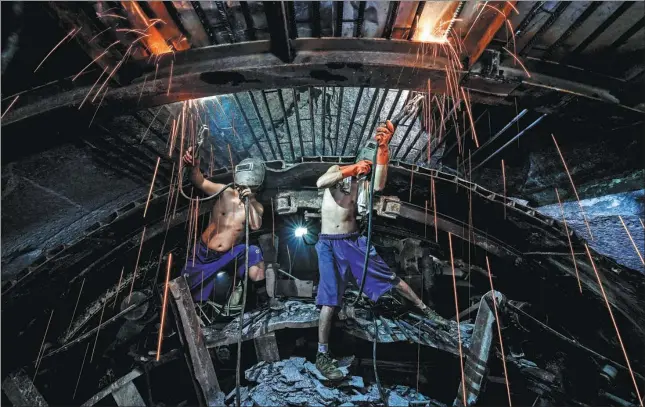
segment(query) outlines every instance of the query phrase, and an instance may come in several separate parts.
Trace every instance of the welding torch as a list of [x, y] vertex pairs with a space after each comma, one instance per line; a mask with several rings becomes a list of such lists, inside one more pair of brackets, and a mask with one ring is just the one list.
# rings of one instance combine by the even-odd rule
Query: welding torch
[[[216, 198], [227, 189], [234, 186], [233, 182], [225, 185], [221, 190], [216, 193], [206, 197], [202, 198], [193, 198], [189, 196], [184, 192], [183, 187], [183, 181], [185, 173], [187, 167], [184, 166], [181, 178], [182, 182], [180, 183], [179, 188], [181, 195], [185, 198], [191, 201], [207, 201]], [[200, 149], [204, 142], [204, 134], [208, 131], [208, 127], [205, 125], [203, 125], [197, 138], [197, 142], [192, 150], [194, 154], [193, 160], [198, 161], [200, 157]], [[179, 158], [183, 161], [183, 156]]]
[[[367, 270], [369, 259], [369, 255], [371, 248], [372, 225], [373, 211], [374, 191], [375, 177], [376, 171], [374, 167], [371, 172], [371, 179], [369, 189], [369, 194], [367, 230], [367, 236], [366, 249], [362, 274], [358, 295], [352, 303], [352, 306], [358, 302], [363, 292], [366, 280]], [[404, 106], [390, 121], [394, 126], [395, 130], [398, 124], [409, 117], [413, 117], [418, 113], [420, 104], [423, 99], [423, 95], [420, 92], [407, 103]], [[376, 165], [378, 149], [375, 145], [372, 161], [373, 165]]]

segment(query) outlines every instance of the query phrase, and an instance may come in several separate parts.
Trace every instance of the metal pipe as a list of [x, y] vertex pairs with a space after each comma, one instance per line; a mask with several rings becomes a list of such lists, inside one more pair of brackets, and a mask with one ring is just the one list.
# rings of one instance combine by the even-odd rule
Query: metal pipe
[[470, 171], [475, 171], [503, 150], [514, 141], [521, 137], [524, 133], [532, 128], [540, 122], [543, 118], [547, 116], [546, 112], [527, 127], [506, 143], [501, 147], [490, 155]]
[[499, 131], [492, 137], [488, 140], [478, 149], [474, 151], [471, 155], [470, 159], [476, 156], [479, 151], [486, 147], [494, 141], [507, 130], [516, 122], [520, 120], [528, 111], [527, 109], [524, 109]]

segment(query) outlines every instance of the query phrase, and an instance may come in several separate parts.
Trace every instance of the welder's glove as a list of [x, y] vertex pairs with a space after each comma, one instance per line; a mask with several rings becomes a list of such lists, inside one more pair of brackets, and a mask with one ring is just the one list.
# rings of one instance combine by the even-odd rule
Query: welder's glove
[[389, 158], [389, 150], [388, 146], [391, 139], [394, 133], [395, 129], [394, 125], [392, 124], [390, 120], [387, 120], [385, 126], [377, 128], [375, 138], [377, 142], [378, 146], [377, 157], [377, 164], [387, 165]]
[[199, 167], [199, 163], [200, 161], [199, 159], [193, 156], [193, 148], [189, 147], [186, 151], [183, 157], [183, 162], [185, 166], [190, 167]]
[[346, 166], [342, 166], [339, 168], [344, 178], [352, 176], [357, 177], [369, 173], [372, 163], [368, 160], [362, 160], [355, 164]]

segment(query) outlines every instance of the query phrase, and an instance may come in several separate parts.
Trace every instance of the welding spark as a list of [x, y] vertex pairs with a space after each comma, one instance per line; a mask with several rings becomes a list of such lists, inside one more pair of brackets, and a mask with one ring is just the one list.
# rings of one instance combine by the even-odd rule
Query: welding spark
[[[487, 4], [484, 4], [484, 7], [487, 7], [495, 11], [501, 15], [502, 17], [506, 18], [506, 16], [502, 11], [497, 8]], [[477, 4], [479, 4], [478, 2]]]
[[15, 103], [18, 99], [20, 95], [17, 95], [7, 108], [2, 114], [0, 117], [0, 119], [2, 119]]
[[144, 240], [146, 229], [146, 227], [144, 226], [141, 237], [140, 241], [140, 245], [137, 258], [135, 265], [131, 286], [128, 298], [128, 303], [130, 303], [133, 287], [136, 280], [136, 276], [137, 272], [138, 264], [140, 257]]
[[166, 312], [167, 307], [167, 303], [169, 283], [170, 272], [172, 263], [172, 253], [169, 253], [168, 258], [167, 267], [167, 271], [164, 289], [164, 293], [162, 310], [160, 326], [158, 342], [156, 361], [160, 361], [160, 356], [161, 348], [163, 337], [163, 331]]
[[645, 228], [645, 224], [644, 224], [642, 219], [640, 217], [639, 220], [641, 224], [641, 225], [643, 228], [644, 230]]
[[520, 14], [519, 11], [511, 1], [507, 1], [506, 4], [508, 4], [516, 13], [517, 14], [519, 15]]
[[40, 68], [45, 61], [62, 43], [68, 39], [70, 39], [81, 29], [74, 28], [49, 52], [37, 67], [34, 71], [34, 73]]
[[77, 389], [80, 382], [80, 380], [83, 370], [84, 366], [84, 362], [85, 362], [90, 343], [88, 342], [84, 356], [79, 374], [75, 388], [73, 395], [73, 399], [75, 399]]
[[95, 86], [96, 86], [103, 76], [107, 71], [109, 67], [110, 66], [106, 66], [103, 71], [101, 75], [99, 77], [95, 82], [90, 90], [86, 95], [82, 102], [81, 103], [78, 108], [80, 110], [86, 101], [89, 96], [92, 92]]
[[628, 356], [621, 336], [609, 302], [607, 297], [599, 274], [597, 270], [589, 249], [589, 248], [585, 242], [585, 248], [590, 261], [594, 271], [606, 305], [608, 311], [617, 334], [618, 339], [628, 367], [634, 386], [641, 407], [643, 407], [643, 400], [641, 397], [637, 382], [636, 381], [633, 370], [632, 370]]
[[559, 205], [564, 226], [571, 252], [572, 259], [580, 292], [582, 295], [582, 289], [578, 270], [572, 243], [565, 216], [562, 204], [560, 198], [559, 193], [556, 187], [555, 190]]
[[[505, 166], [503, 158], [501, 161], [501, 165], [503, 182], [503, 191], [504, 201], [506, 201], [506, 196], [507, 192], [506, 189], [506, 185]], [[506, 204], [504, 204], [504, 218], [506, 221]]]
[[622, 218], [619, 214], [619, 218], [634, 248], [642, 263], [643, 264], [645, 265], [645, 261], [637, 246], [634, 241], [625, 223]]
[[127, 20], [128, 19], [124, 17], [116, 14], [110, 14], [112, 13], [105, 14], [97, 13], [97, 15], [99, 18], [106, 17], [110, 17], [117, 18], [125, 20]]
[[148, 75], [145, 75], [143, 84], [142, 85], [139, 97], [137, 102], [137, 106], [139, 104], [142, 94], [146, 84]]
[[145, 31], [140, 30], [136, 29], [127, 29], [123, 28], [125, 29], [116, 29], [116, 32], [133, 33], [144, 35], [146, 34]]
[[111, 47], [115, 45], [121, 41], [117, 40], [106, 48], [101, 54], [94, 59], [78, 73], [73, 77], [72, 81], [74, 81], [88, 68], [99, 59], [105, 55]]
[[477, 138], [475, 125], [473, 120], [470, 103], [470, 99], [468, 98], [467, 97], [463, 87], [461, 87], [461, 89], [464, 99], [464, 101], [469, 118], [472, 131], [473, 139], [475, 142], [476, 147], [479, 148], [478, 138]]
[[100, 318], [94, 344], [93, 349], [90, 360], [90, 364], [93, 360], [93, 358], [99, 335], [102, 322], [102, 320], [107, 302], [107, 298], [104, 302], [104, 303], [100, 317]]
[[581, 212], [587, 228], [591, 239], [594, 240], [594, 238], [584, 211], [582, 205], [581, 205], [579, 196], [571, 175], [568, 169], [568, 167], [565, 161], [558, 144], [553, 134], [552, 133], [552, 138], [562, 162], [571, 184], [573, 190], [576, 196], [577, 201], [579, 208]]
[[122, 281], [124, 271], [124, 267], [123, 265], [119, 280], [117, 285], [117, 289], [115, 295], [115, 300], [113, 304], [112, 309], [114, 310], [115, 307], [117, 302], [118, 296], [118, 294], [120, 290], [120, 286]]
[[100, 108], [105, 97], [109, 91], [111, 89], [107, 88], [104, 93], [94, 114], [88, 126], [88, 128], [91, 127], [92, 124], [94, 119]]
[[516, 39], [514, 30], [510, 20], [507, 19], [506, 21], [507, 25], [508, 26], [512, 36], [514, 52], [515, 54], [517, 53], [516, 48]]
[[112, 27], [109, 27], [103, 30], [90, 39], [88, 42], [89, 43], [93, 42], [96, 38], [105, 32], [116, 27], [116, 26]]
[[152, 125], [155, 121], [158, 115], [161, 111], [163, 108], [163, 106], [162, 105], [151, 121], [149, 125], [143, 135], [140, 142], [141, 145], [143, 141], [148, 132]]
[[68, 332], [71, 328], [72, 324], [74, 320], [75, 315], [82, 292], [85, 280], [86, 279], [83, 279], [77, 300], [73, 313], [68, 329]]
[[160, 157], [158, 156], [157, 160], [150, 187], [143, 216], [145, 218], [151, 197], [154, 186], [155, 179], [156, 177], [160, 162]]
[[522, 62], [515, 54], [504, 47], [501, 47], [514, 58], [514, 60], [518, 62], [525, 72], [530, 79], [531, 77], [531, 76], [529, 72], [526, 68], [524, 64]]
[[455, 304], [456, 312], [456, 316], [458, 339], [460, 361], [461, 373], [463, 400], [464, 406], [467, 406], [466, 399], [466, 384], [464, 370], [464, 366], [462, 350], [462, 341], [460, 331], [459, 311], [458, 301], [455, 272], [454, 265], [454, 259], [453, 254], [451, 232], [448, 233], [451, 260], [451, 264], [453, 281], [453, 288]]
[[47, 325], [39, 351], [36, 362], [35, 372], [33, 377], [36, 378], [40, 363], [42, 361], [42, 357], [44, 353], [44, 346], [49, 327], [53, 316], [54, 310], [55, 309], [52, 309], [49, 320]]
[[511, 396], [506, 364], [506, 360], [504, 350], [501, 331], [501, 324], [497, 308], [496, 296], [494, 290], [491, 271], [488, 256], [486, 256], [486, 261], [489, 279], [491, 290], [496, 321], [497, 323], [498, 335], [500, 342], [500, 348], [502, 355], [503, 364], [509, 404], [510, 407], [512, 405], [511, 400]]
[[[482, 7], [479, 13], [473, 22], [466, 35], [464, 38], [464, 42], [465, 41], [476, 23], [478, 19], [479, 19], [485, 8], [485, 7]], [[489, 3], [488, 2], [487, 0], [484, 4], [484, 6], [485, 6]], [[479, 4], [480, 3], [477, 3], [477, 7]]]
[[431, 177], [431, 186], [433, 202], [434, 216], [435, 236], [435, 241], [438, 242], [438, 234], [437, 215], [437, 211], [436, 196], [434, 178], [435, 177]]
[[171, 90], [172, 80], [173, 71], [174, 61], [171, 61], [171, 66], [169, 80], [168, 88], [167, 92], [167, 96], [169, 96], [170, 90]]

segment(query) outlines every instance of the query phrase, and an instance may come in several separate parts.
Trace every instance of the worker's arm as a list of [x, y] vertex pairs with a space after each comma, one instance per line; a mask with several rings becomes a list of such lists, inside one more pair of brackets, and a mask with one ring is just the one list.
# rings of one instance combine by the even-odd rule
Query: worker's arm
[[189, 148], [184, 155], [183, 160], [184, 165], [189, 168], [189, 179], [194, 186], [210, 196], [221, 191], [224, 186], [223, 184], [215, 183], [208, 180], [204, 177], [199, 168], [199, 159], [194, 158], [192, 154], [192, 148]]
[[366, 174], [370, 171], [371, 166], [371, 162], [367, 160], [363, 160], [355, 164], [344, 166], [336, 166], [332, 167], [316, 181], [317, 187], [321, 189], [330, 187], [336, 184], [345, 178], [352, 176], [357, 177], [361, 175]]
[[384, 189], [387, 177], [387, 173], [389, 162], [389, 143], [394, 133], [395, 129], [392, 123], [388, 120], [384, 126], [377, 128], [375, 138], [378, 144], [377, 151], [374, 191], [381, 191]]
[[252, 230], [258, 230], [262, 225], [262, 218], [264, 209], [262, 204], [256, 200], [256, 195], [248, 188], [246, 188], [241, 190], [239, 194], [241, 199], [244, 201], [246, 197], [248, 197], [250, 206], [249, 211], [249, 225]]

